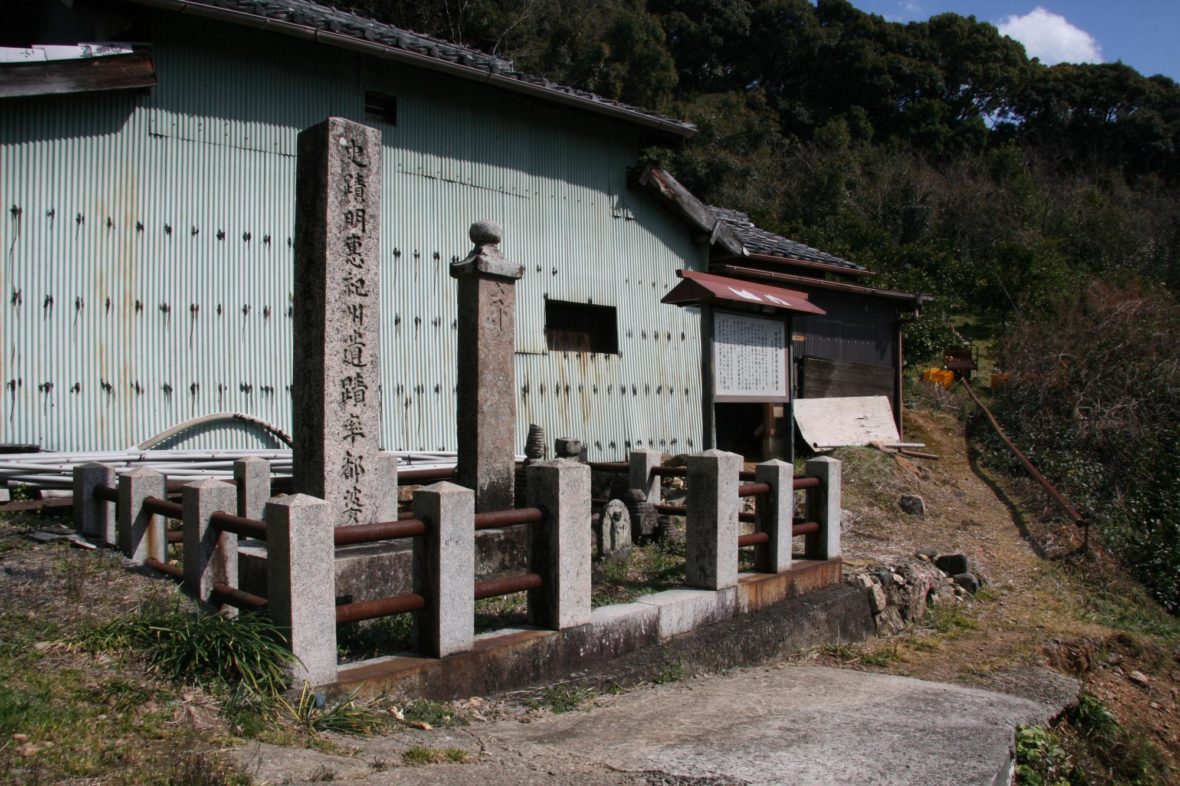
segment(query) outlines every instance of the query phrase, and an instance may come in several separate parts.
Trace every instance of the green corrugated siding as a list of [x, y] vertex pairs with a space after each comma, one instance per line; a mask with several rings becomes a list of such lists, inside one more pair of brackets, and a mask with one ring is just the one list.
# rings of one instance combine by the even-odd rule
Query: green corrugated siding
[[[290, 430], [291, 280], [296, 134], [332, 114], [382, 127], [385, 159], [382, 271], [384, 443], [390, 449], [455, 449], [455, 286], [446, 265], [469, 251], [466, 229], [474, 219], [492, 218], [505, 226], [504, 253], [527, 268], [518, 289], [517, 364], [520, 445], [530, 422], [586, 439], [596, 456], [620, 456], [625, 446], [700, 446], [699, 332], [695, 314], [657, 303], [675, 281], [675, 269], [704, 261], [683, 225], [625, 184], [626, 168], [635, 164], [638, 132], [621, 125], [404, 66], [267, 34], [163, 14], [157, 16], [153, 42], [160, 84], [147, 95], [113, 94], [5, 101], [0, 116], [0, 199], [6, 211], [2, 220], [3, 425], [0, 442], [37, 442], [50, 449], [125, 448], [194, 416], [239, 410]], [[543, 303], [545, 297], [617, 307], [621, 355], [592, 357], [545, 351]], [[246, 429], [220, 427], [192, 436], [192, 447], [240, 448], [272, 444]], [[398, 96], [397, 126], [366, 120], [362, 111], [365, 89]]]

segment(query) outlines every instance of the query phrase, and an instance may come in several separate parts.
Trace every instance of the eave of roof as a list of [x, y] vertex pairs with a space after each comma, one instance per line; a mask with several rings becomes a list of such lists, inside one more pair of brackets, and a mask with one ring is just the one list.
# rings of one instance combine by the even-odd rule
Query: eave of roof
[[690, 137], [696, 134], [696, 126], [645, 109], [604, 98], [591, 92], [557, 84], [519, 72], [510, 61], [458, 45], [412, 32], [305, 0], [125, 0], [130, 3], [262, 29], [397, 61], [451, 75], [654, 129], [679, 137]]
[[916, 294], [901, 291], [881, 289], [845, 282], [832, 281], [808, 276], [802, 276], [731, 265], [718, 265], [717, 272], [746, 279], [759, 279], [770, 282], [789, 284], [805, 289], [815, 289], [844, 292], [909, 303], [918, 309], [923, 304], [935, 300], [932, 296], [920, 293]]
[[809, 302], [808, 296], [803, 292], [748, 281], [726, 276], [679, 269], [678, 274], [683, 280], [662, 298], [661, 303], [679, 305], [722, 302], [751, 309], [785, 311], [802, 314], [823, 315], [827, 312]]

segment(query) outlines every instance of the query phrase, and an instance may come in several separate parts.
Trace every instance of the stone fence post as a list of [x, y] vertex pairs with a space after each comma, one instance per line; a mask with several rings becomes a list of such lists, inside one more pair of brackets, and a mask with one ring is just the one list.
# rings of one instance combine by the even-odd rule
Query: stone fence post
[[210, 602], [214, 583], [238, 586], [237, 535], [221, 531], [212, 526], [210, 519], [214, 512], [232, 512], [235, 508], [236, 491], [233, 485], [213, 478], [186, 484], [182, 491], [183, 523], [183, 585], [185, 590], [203, 603]]
[[713, 449], [687, 458], [686, 575], [686, 583], [692, 587], [714, 590], [736, 586], [738, 574], [738, 517], [740, 505], [738, 486], [743, 457], [738, 455]]
[[413, 499], [414, 516], [427, 523], [425, 536], [414, 539], [414, 591], [427, 599], [427, 607], [416, 615], [416, 633], [418, 649], [428, 655], [439, 657], [472, 649], [474, 641], [474, 491], [449, 482], [441, 482], [416, 490]]
[[265, 505], [271, 496], [271, 479], [270, 462], [260, 457], [251, 456], [237, 459], [233, 465], [233, 472], [236, 485], [236, 509], [239, 516], [259, 520], [263, 518]]
[[808, 518], [819, 523], [819, 532], [806, 536], [806, 556], [811, 559], [833, 559], [841, 556], [841, 461], [828, 457], [820, 457], [806, 461], [805, 474], [820, 478], [820, 486], [810, 491], [809, 496]]
[[458, 281], [457, 361], [458, 383], [456, 402], [458, 447], [456, 477], [460, 485], [474, 489], [476, 511], [481, 512], [510, 509], [514, 502], [515, 461], [514, 454], [516, 406], [514, 366], [515, 316], [515, 284], [524, 274], [524, 267], [505, 258], [498, 246], [504, 236], [501, 227], [492, 221], [480, 221], [470, 225], [469, 236], [475, 247], [466, 257], [450, 264], [450, 275]]
[[537, 626], [560, 630], [588, 623], [591, 617], [591, 567], [592, 547], [590, 533], [591, 510], [589, 465], [572, 460], [558, 460], [532, 465], [527, 469], [529, 504], [544, 510], [544, 520], [533, 526], [530, 560], [531, 571], [543, 576], [543, 587], [528, 592], [528, 610], [530, 621]]
[[761, 572], [782, 573], [790, 570], [792, 558], [794, 499], [793, 481], [794, 469], [792, 464], [776, 459], [758, 464], [755, 471], [755, 482], [770, 484], [771, 492], [756, 498], [756, 531], [768, 532], [769, 542], [755, 548], [756, 569]]
[[117, 546], [129, 558], [141, 564], [151, 557], [164, 562], [166, 558], [166, 523], [163, 517], [147, 512], [144, 508], [144, 500], [149, 497], [166, 498], [166, 479], [164, 475], [148, 468], [140, 467], [118, 477], [117, 532]]
[[88, 463], [74, 468], [73, 477], [73, 512], [75, 527], [82, 536], [95, 538], [108, 545], [116, 545], [116, 505], [110, 501], [95, 499], [94, 489], [99, 486], [116, 487], [116, 473], [114, 468], [96, 463]]
[[286, 629], [289, 645], [297, 660], [290, 668], [295, 685], [307, 682], [317, 686], [335, 682], [337, 673], [335, 591], [334, 512], [331, 503], [303, 494], [277, 496], [267, 503], [264, 514], [267, 528], [267, 586], [268, 608], [273, 621]]
[[629, 488], [644, 492], [648, 502], [653, 505], [660, 503], [662, 498], [662, 477], [652, 475], [652, 470], [662, 464], [662, 452], [653, 450], [635, 450], [630, 453], [629, 460]]

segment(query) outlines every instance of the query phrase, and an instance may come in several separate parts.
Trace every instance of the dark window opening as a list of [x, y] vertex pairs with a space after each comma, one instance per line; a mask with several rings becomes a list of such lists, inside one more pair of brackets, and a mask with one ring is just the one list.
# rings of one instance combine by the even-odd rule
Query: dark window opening
[[365, 92], [365, 113], [368, 118], [382, 121], [391, 125], [397, 125], [397, 100], [395, 96], [369, 91]]
[[567, 351], [612, 354], [618, 354], [618, 337], [616, 311], [615, 307], [582, 304], [552, 300], [545, 300], [545, 329], [547, 346], [550, 351]]

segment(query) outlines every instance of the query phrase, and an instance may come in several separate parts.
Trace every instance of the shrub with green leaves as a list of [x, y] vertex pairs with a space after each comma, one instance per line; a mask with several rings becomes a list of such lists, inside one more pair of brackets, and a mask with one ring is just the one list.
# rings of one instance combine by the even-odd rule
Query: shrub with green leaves
[[[996, 401], [996, 416], [1033, 463], [1068, 495], [1100, 537], [1167, 609], [1180, 612], [1180, 476], [1174, 469], [1180, 462], [1180, 366], [1174, 348], [1180, 341], [1180, 303], [1164, 290], [1134, 281], [1115, 285], [1095, 280], [1087, 287], [1063, 293], [1041, 309], [1023, 310], [1001, 347], [1002, 361], [1013, 377]], [[992, 462], [1017, 474], [1022, 471], [988, 428], [976, 423], [972, 429]]]

